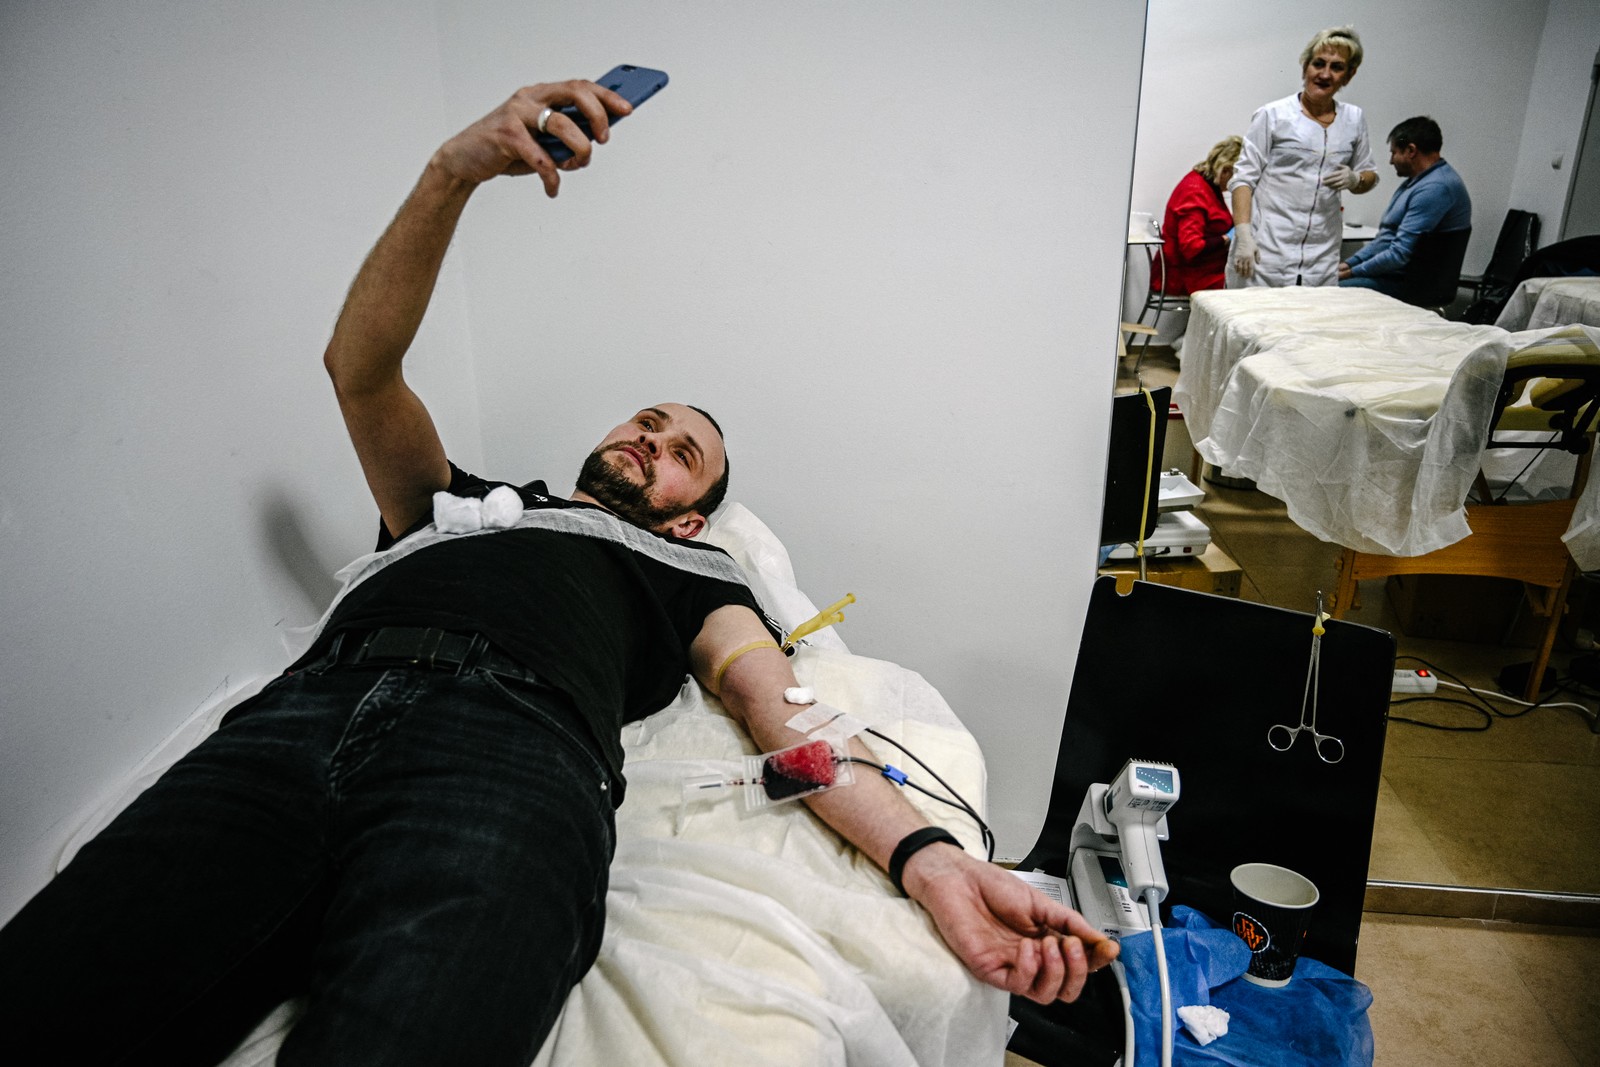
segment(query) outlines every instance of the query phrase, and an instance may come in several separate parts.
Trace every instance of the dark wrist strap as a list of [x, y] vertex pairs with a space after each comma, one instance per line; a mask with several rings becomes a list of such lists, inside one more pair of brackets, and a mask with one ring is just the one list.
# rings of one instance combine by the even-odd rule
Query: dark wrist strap
[[948, 831], [938, 826], [931, 826], [914, 831], [901, 840], [892, 853], [888, 869], [889, 877], [896, 890], [903, 896], [908, 896], [902, 882], [905, 865], [914, 854], [923, 848], [936, 843], [947, 843], [961, 848], [960, 842]]

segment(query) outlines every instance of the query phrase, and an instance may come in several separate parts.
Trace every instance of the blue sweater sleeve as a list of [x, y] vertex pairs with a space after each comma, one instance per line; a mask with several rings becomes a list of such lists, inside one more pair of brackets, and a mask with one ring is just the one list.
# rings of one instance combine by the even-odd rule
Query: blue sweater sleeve
[[1445, 182], [1422, 182], [1412, 189], [1403, 207], [1403, 214], [1395, 231], [1391, 234], [1384, 234], [1347, 259], [1353, 276], [1366, 277], [1398, 273], [1409, 263], [1419, 237], [1436, 229], [1455, 203]]

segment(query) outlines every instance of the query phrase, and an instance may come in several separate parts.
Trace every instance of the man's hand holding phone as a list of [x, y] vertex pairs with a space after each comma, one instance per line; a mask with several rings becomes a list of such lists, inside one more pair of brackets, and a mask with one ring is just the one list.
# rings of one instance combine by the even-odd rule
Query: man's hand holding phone
[[539, 174], [549, 197], [558, 195], [561, 171], [584, 168], [591, 159], [593, 142], [606, 143], [611, 126], [666, 85], [668, 77], [661, 71], [626, 64], [615, 67], [596, 82], [580, 80], [538, 84], [518, 90], [507, 102], [445, 143], [431, 162], [452, 180], [475, 186], [499, 175]]
[[[610, 116], [630, 114], [633, 105], [617, 93], [590, 81], [576, 80], [557, 83], [544, 83], [521, 88], [504, 103], [445, 143], [436, 153], [433, 162], [447, 176], [462, 183], [479, 184], [501, 175], [538, 174], [548, 197], [555, 197], [559, 192], [560, 169], [578, 169], [588, 164], [593, 150], [591, 140], [573, 119], [559, 109], [572, 107], [585, 118], [597, 142], [603, 143], [609, 138]], [[559, 164], [537, 140], [539, 118], [546, 108], [552, 109], [545, 122], [545, 132], [561, 140], [572, 154]]]

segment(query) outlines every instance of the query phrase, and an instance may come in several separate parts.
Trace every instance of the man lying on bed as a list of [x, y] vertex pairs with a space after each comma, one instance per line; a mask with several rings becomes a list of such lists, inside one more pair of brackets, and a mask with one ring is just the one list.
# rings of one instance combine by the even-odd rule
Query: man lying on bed
[[[58, 1062], [214, 1063], [285, 996], [307, 992], [309, 1005], [279, 1052], [279, 1064], [464, 1063], [526, 1067], [569, 993], [595, 959], [602, 933], [615, 804], [622, 800], [620, 726], [670, 702], [687, 670], [716, 692], [765, 752], [797, 742], [782, 691], [797, 684], [735, 566], [720, 550], [689, 542], [725, 492], [728, 464], [719, 428], [704, 412], [676, 403], [647, 408], [610, 432], [588, 458], [571, 500], [552, 498], [540, 481], [521, 487], [490, 535], [443, 537], [430, 525], [440, 490], [470, 500], [499, 487], [456, 469], [401, 369], [462, 210], [477, 185], [500, 175], [536, 174], [554, 198], [562, 175], [591, 162], [590, 142], [552, 108], [575, 103], [602, 141], [627, 102], [591, 82], [528, 87], [440, 148], [356, 277], [324, 357], [350, 434], [396, 558], [343, 596], [315, 648], [139, 798], [0, 933], [0, 997], [11, 1045], [51, 1049]], [[1071, 999], [1116, 950], [1076, 914], [935, 834], [887, 780], [860, 775], [854, 784], [809, 798], [811, 809], [881, 866], [901, 868], [903, 890], [929, 911], [950, 948], [983, 981], [1035, 1000]], [[575, 153], [558, 168], [529, 133], [543, 120]], [[439, 508], [478, 509], [444, 497]]]

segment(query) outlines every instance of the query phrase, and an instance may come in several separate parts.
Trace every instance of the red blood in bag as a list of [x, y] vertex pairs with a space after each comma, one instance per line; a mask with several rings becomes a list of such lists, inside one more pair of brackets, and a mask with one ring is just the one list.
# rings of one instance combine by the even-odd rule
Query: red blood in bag
[[834, 784], [836, 771], [834, 752], [829, 742], [819, 740], [777, 753], [767, 758], [763, 766], [763, 784], [768, 797], [773, 800], [779, 800]]

